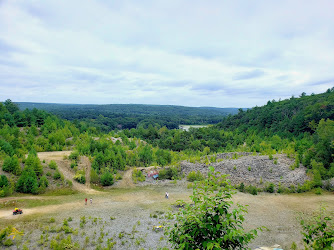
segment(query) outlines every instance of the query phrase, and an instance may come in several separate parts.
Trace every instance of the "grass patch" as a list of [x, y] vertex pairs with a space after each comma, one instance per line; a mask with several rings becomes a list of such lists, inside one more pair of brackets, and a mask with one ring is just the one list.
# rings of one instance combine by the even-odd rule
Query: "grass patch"
[[44, 194], [40, 195], [41, 196], [56, 196], [71, 195], [76, 194], [79, 192], [70, 188], [59, 188], [61, 189], [50, 190], [45, 192]]

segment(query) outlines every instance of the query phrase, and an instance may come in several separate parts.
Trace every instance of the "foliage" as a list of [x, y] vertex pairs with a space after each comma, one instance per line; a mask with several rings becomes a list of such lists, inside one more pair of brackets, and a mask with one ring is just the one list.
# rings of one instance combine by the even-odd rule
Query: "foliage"
[[200, 181], [204, 179], [204, 176], [202, 175], [200, 171], [192, 171], [188, 174], [187, 179], [188, 181], [192, 182], [196, 181]]
[[84, 171], [77, 171], [77, 172], [73, 178], [73, 179], [82, 184], [85, 184], [86, 182], [85, 174]]
[[139, 181], [141, 182], [145, 181], [146, 178], [145, 177], [141, 170], [139, 170], [136, 168], [134, 168], [132, 172], [132, 178], [135, 184], [136, 183]]
[[61, 173], [57, 170], [56, 170], [53, 176], [54, 179], [56, 180], [61, 179]]
[[17, 192], [28, 193], [37, 194], [38, 190], [38, 186], [37, 177], [35, 171], [30, 167], [25, 167], [25, 168], [22, 173], [22, 174], [18, 180], [16, 186], [16, 190]]
[[179, 124], [214, 124], [220, 122], [225, 115], [232, 114], [236, 114], [238, 110], [237, 108], [211, 108], [207, 107], [203, 108], [162, 105], [148, 105], [126, 104], [94, 105], [75, 105], [57, 104], [35, 103], [17, 103], [21, 109], [31, 109], [36, 108], [50, 112], [57, 115], [62, 118], [74, 121], [82, 126], [81, 130], [88, 126], [95, 127], [104, 132], [106, 132], [117, 129], [148, 128], [150, 124], [152, 126], [164, 127], [165, 126], [169, 129], [174, 129], [178, 128]]
[[113, 174], [108, 171], [106, 171], [103, 175], [102, 173], [101, 180], [101, 184], [104, 186], [109, 186], [113, 184], [114, 183]]
[[2, 168], [4, 171], [9, 172], [10, 172], [16, 175], [20, 175], [22, 171], [20, 166], [19, 163], [18, 157], [15, 155], [11, 156], [7, 156], [4, 161]]
[[334, 226], [332, 221], [332, 217], [326, 213], [326, 209], [323, 207], [321, 207], [320, 214], [314, 215], [310, 218], [302, 218], [300, 222], [302, 226], [302, 230], [303, 240], [309, 248], [310, 247], [316, 250], [328, 249], [332, 249], [332, 246], [334, 242]]
[[265, 188], [266, 192], [273, 193], [275, 192], [275, 187], [274, 183], [269, 183], [266, 188], [266, 190]]
[[[219, 173], [214, 173], [214, 169], [211, 167], [207, 178], [203, 182], [199, 182], [195, 185], [191, 199], [193, 204], [186, 204], [185, 207], [175, 214], [175, 221], [174, 225], [170, 225], [168, 233], [169, 239], [175, 248], [182, 249], [244, 249], [251, 240], [255, 238], [257, 234], [257, 230], [252, 230], [249, 232], [245, 232], [242, 226], [244, 219], [243, 215], [247, 209], [239, 204], [234, 208], [232, 208], [233, 203], [231, 199], [234, 192], [232, 187], [227, 179], [225, 175], [219, 175]], [[223, 183], [223, 185], [217, 185], [217, 183]]]
[[57, 170], [57, 163], [53, 160], [51, 160], [49, 164], [49, 166], [50, 168], [55, 170], [56, 168]]
[[172, 166], [173, 167], [168, 167], [164, 168], [159, 171], [159, 179], [164, 179], [175, 180], [179, 178], [180, 176], [180, 169], [178, 167]]
[[258, 190], [256, 186], [253, 186], [251, 185], [247, 187], [247, 191], [251, 194], [253, 195], [257, 195], [258, 194]]

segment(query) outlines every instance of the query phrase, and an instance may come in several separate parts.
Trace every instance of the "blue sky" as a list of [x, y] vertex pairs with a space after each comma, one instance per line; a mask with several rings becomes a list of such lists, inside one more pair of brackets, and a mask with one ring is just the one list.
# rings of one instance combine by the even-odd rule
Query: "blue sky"
[[270, 0], [247, 1], [243, 0], [225, 1], [217, 0], [201, 1], [197, 0], [181, 1], [174, 0], [108, 1], [72, 0], [67, 1], [51, 0], [1, 0], [0, 5], [0, 100], [12, 99], [13, 101], [105, 104], [116, 103], [165, 104], [191, 106], [237, 107], [250, 107], [264, 105], [268, 100], [298, 96], [304, 91], [308, 94], [324, 92], [334, 86], [334, 2], [330, 0], [284, 0], [280, 1]]

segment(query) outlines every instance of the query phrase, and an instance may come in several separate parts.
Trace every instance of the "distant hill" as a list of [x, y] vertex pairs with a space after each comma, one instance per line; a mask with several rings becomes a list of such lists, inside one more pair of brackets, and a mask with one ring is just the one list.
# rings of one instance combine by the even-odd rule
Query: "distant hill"
[[313, 94], [308, 96], [303, 93], [299, 98], [291, 97], [290, 99], [281, 101], [268, 101], [267, 105], [260, 107], [255, 107], [246, 111], [239, 111], [239, 113], [235, 115], [226, 117], [222, 122], [217, 125], [219, 128], [245, 131], [251, 128], [259, 132], [267, 131], [267, 134], [273, 134], [275, 133], [287, 135], [289, 134], [298, 135], [305, 132], [312, 132], [314, 128], [311, 127], [318, 124], [321, 119], [329, 119], [334, 120], [334, 87], [321, 94]]
[[229, 115], [237, 114], [239, 108], [225, 108], [203, 107], [191, 107], [168, 105], [155, 105], [133, 104], [111, 104], [105, 105], [83, 104], [65, 104], [43, 103], [17, 102], [18, 105], [21, 110], [28, 109], [37, 109], [44, 110], [57, 115], [62, 118], [70, 120], [82, 120], [100, 128], [105, 131], [120, 128], [126, 128], [130, 129], [142, 126], [147, 127], [151, 124], [154, 126], [165, 126], [170, 129], [177, 128], [181, 124], [216, 124], [224, 119], [223, 118]]
[[16, 102], [21, 110], [23, 110], [27, 108], [30, 109], [36, 108], [51, 112], [78, 111], [92, 111], [102, 113], [132, 114], [159, 115], [222, 115], [235, 114], [238, 112], [238, 108], [227, 108], [205, 107], [192, 107], [169, 105], [157, 105], [135, 104], [108, 104], [104, 105], [88, 104], [66, 104], [44, 103], [20, 102]]

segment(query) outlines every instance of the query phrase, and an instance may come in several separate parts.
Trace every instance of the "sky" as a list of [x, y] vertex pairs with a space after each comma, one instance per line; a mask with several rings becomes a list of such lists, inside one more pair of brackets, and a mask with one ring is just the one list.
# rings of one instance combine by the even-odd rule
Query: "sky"
[[276, 100], [297, 97], [302, 93], [322, 93], [334, 86], [334, 0], [259, 0], [255, 1], [237, 0], [230, 1], [212, 0], [205, 1], [195, 0], [121, 0], [117, 1], [99, 0], [0, 0], [0, 102], [9, 99], [15, 102], [37, 102], [91, 104], [147, 104], [249, 108], [266, 104], [268, 100]]

